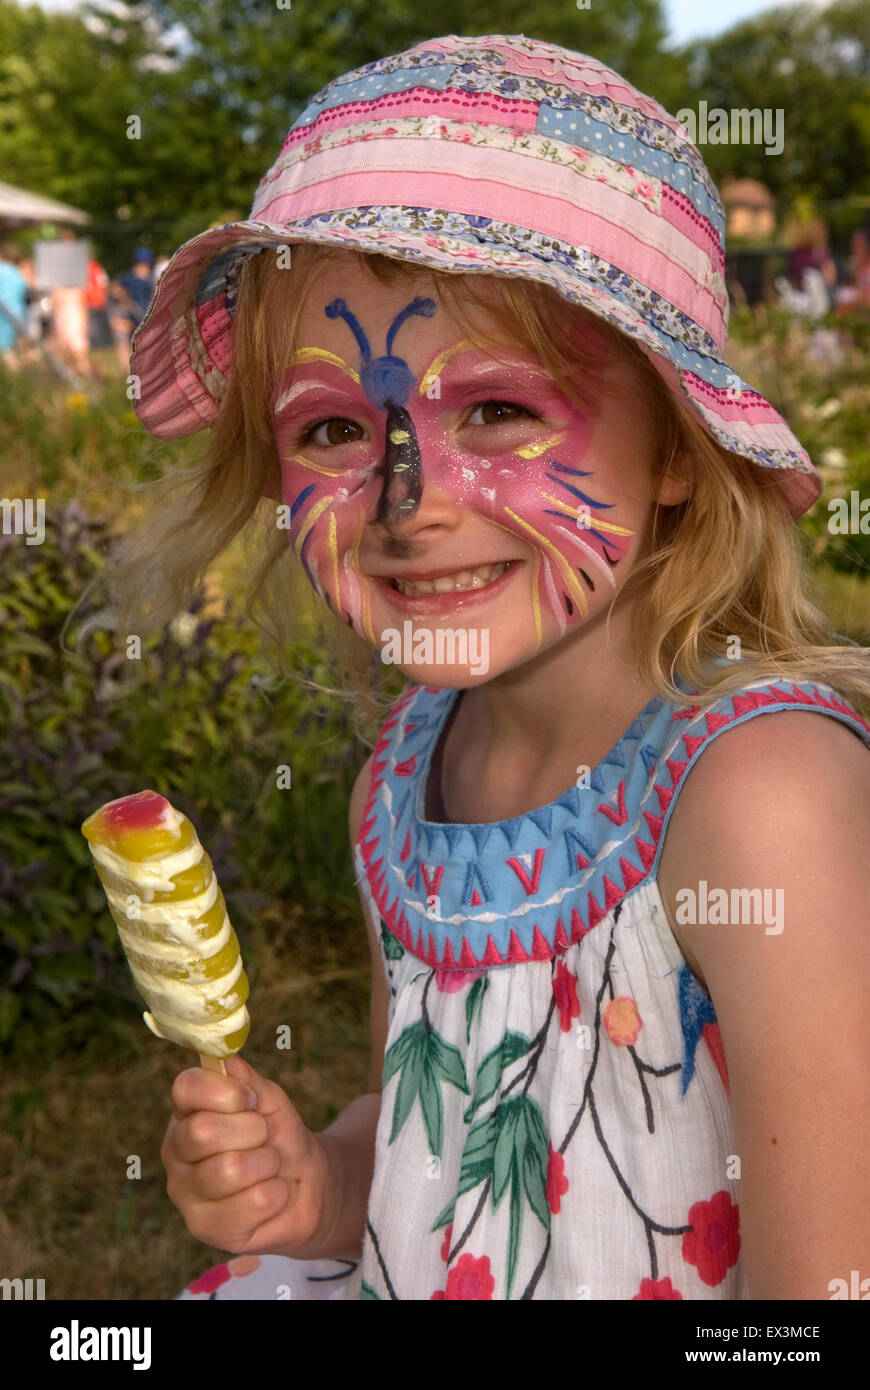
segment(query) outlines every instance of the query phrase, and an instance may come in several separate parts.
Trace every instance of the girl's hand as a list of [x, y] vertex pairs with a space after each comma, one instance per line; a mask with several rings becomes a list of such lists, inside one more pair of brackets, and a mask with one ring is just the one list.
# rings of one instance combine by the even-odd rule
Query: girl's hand
[[[177, 1077], [172, 1088], [173, 1112], [161, 1149], [170, 1200], [178, 1208], [190, 1233], [202, 1242], [232, 1253], [279, 1253], [298, 1258], [316, 1258], [328, 1208], [329, 1171], [326, 1150], [318, 1136], [309, 1131], [281, 1087], [265, 1079], [238, 1056], [227, 1058], [228, 1077], [199, 1068], [186, 1070]], [[256, 1108], [249, 1108], [250, 1096], [256, 1096]]]

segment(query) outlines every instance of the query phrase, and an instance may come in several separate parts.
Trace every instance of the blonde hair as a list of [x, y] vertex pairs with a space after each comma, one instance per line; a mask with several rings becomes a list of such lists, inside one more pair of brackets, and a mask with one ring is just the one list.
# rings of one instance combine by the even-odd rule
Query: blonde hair
[[[255, 568], [245, 610], [263, 632], [273, 667], [311, 687], [353, 700], [355, 731], [370, 746], [395, 694], [385, 695], [384, 670], [376, 651], [314, 597], [285, 531], [276, 528], [276, 500], [281, 497], [280, 467], [269, 415], [277, 384], [294, 348], [300, 308], [315, 280], [327, 273], [336, 255], [354, 258], [388, 286], [424, 276], [434, 281], [443, 303], [463, 321], [470, 303], [492, 314], [494, 334], [468, 327], [468, 336], [486, 348], [504, 340], [525, 346], [541, 360], [568, 396], [584, 401], [584, 380], [601, 362], [584, 341], [584, 325], [592, 324], [607, 356], [628, 358], [638, 372], [653, 422], [656, 474], [689, 471], [692, 495], [676, 506], [653, 505], [644, 549], [607, 611], [622, 594], [637, 593], [635, 636], [639, 677], [665, 698], [684, 702], [673, 673], [689, 681], [702, 706], [757, 680], [822, 681], [866, 711], [870, 710], [870, 652], [834, 632], [809, 592], [811, 580], [800, 533], [789, 514], [773, 471], [723, 449], [704, 429], [687, 397], [673, 395], [642, 348], [619, 330], [541, 284], [504, 276], [498, 304], [477, 294], [474, 274], [435, 272], [388, 256], [303, 244], [292, 249], [292, 270], [279, 269], [272, 254], [250, 256], [242, 270], [235, 309], [233, 356], [224, 398], [201, 465], [171, 472], [151, 487], [173, 507], [116, 548], [106, 568], [122, 632], [159, 629], [186, 607], [217, 556], [239, 534], [254, 541]], [[312, 615], [338, 678], [336, 686], [316, 685], [286, 665], [303, 616], [310, 626]], [[743, 660], [711, 667], [711, 659], [728, 657], [735, 637]]]

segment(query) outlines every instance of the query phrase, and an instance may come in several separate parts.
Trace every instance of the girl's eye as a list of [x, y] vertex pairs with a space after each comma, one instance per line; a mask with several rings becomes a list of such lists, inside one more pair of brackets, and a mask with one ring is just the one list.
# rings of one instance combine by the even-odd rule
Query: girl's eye
[[[356, 441], [362, 434], [362, 427], [350, 420], [342, 417], [329, 417], [313, 424], [303, 431], [298, 440], [298, 446], [314, 443], [323, 447], [338, 446]], [[325, 431], [325, 436], [319, 432]]]
[[[513, 402], [493, 399], [480, 403], [475, 406], [467, 423], [472, 425], [477, 424], [493, 424], [510, 423], [514, 420], [524, 417], [534, 419], [539, 418], [530, 410]], [[491, 411], [490, 418], [479, 421], [474, 421], [473, 416], [478, 411]]]
[[[344, 417], [328, 417], [312, 424], [301, 432], [297, 442], [298, 448], [312, 443], [321, 447], [336, 447], [355, 442], [365, 436], [362, 427], [355, 422]], [[467, 423], [471, 425], [496, 425], [510, 423], [521, 418], [535, 419], [539, 418], [534, 412], [513, 402], [493, 399], [478, 403], [473, 409]], [[474, 416], [477, 411], [489, 412], [482, 420], [474, 420]]]

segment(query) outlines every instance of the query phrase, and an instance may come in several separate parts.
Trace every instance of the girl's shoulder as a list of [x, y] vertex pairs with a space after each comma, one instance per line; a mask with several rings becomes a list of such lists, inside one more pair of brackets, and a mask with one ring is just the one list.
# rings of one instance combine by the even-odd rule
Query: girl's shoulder
[[[870, 827], [870, 724], [849, 706], [837, 718], [834, 710], [784, 703], [764, 706], [765, 718], [742, 717], [717, 731], [721, 736], [706, 739], [679, 778], [679, 807], [675, 796], [669, 810], [660, 852], [666, 851], [667, 861], [661, 864], [660, 878], [683, 882], [697, 881], [726, 860], [740, 878], [739, 864], [762, 855], [773, 878], [788, 876], [788, 863], [797, 852], [802, 862], [791, 866], [797, 873], [827, 872], [832, 862], [832, 847], [842, 842], [846, 827], [863, 818]], [[807, 842], [813, 844], [813, 864], [806, 860]], [[819, 710], [835, 717], [818, 718]], [[866, 862], [868, 846], [865, 842], [862, 856]]]
[[[870, 738], [861, 718], [820, 718], [808, 709], [771, 706], [764, 718], [749, 719], [713, 741], [688, 778], [670, 827], [657, 878], [661, 899], [680, 948], [711, 997], [727, 1058], [731, 1108], [745, 1179], [746, 1214], [752, 1213], [756, 1268], [747, 1270], [763, 1284], [777, 1266], [786, 1231], [797, 1229], [813, 1207], [830, 1213], [836, 1230], [853, 1232], [861, 1218], [853, 1194], [860, 1186], [858, 1152], [838, 1139], [859, 1130], [869, 1109], [857, 1083], [855, 1059], [868, 1035], [867, 999], [870, 977], [865, 908], [870, 825]], [[805, 1241], [789, 1267], [790, 1297], [816, 1297], [827, 1281], [831, 1250]]]

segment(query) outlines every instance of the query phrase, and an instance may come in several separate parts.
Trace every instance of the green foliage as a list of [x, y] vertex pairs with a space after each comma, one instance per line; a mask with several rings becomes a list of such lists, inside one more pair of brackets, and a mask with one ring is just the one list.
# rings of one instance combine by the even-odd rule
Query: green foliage
[[[870, 354], [870, 315], [857, 312], [832, 315], [812, 326], [780, 310], [741, 308], [732, 314], [728, 358], [752, 386], [762, 391], [789, 423], [823, 477], [824, 491], [814, 508], [800, 519], [801, 528], [810, 541], [812, 558], [838, 573], [870, 576], [870, 534], [838, 534], [828, 529], [833, 516], [828, 504], [835, 498], [849, 499], [853, 489], [865, 499], [870, 495], [870, 439], [867, 428], [870, 394], [866, 365]], [[838, 358], [834, 364], [824, 361], [825, 344], [831, 345], [836, 334]], [[866, 641], [866, 630], [852, 634]]]
[[[130, 675], [125, 643], [109, 628], [89, 586], [101, 573], [110, 538], [109, 524], [90, 520], [74, 501], [58, 511], [47, 507], [45, 543], [31, 546], [20, 536], [0, 536], [0, 962], [0, 1042], [69, 1020], [85, 1006], [111, 1012], [113, 995], [137, 1000], [80, 825], [103, 802], [150, 787], [166, 795], [192, 819], [215, 866], [235, 925], [253, 924], [256, 913], [280, 899], [302, 909], [314, 927], [355, 908], [356, 900], [347, 830], [347, 804], [352, 781], [366, 754], [352, 735], [348, 707], [288, 682], [270, 695], [258, 681], [258, 634], [248, 625], [202, 617], [203, 597], [142, 651], [138, 685], [129, 694], [119, 694], [119, 675]], [[329, 673], [315, 653], [301, 649], [295, 653], [298, 674], [328, 685]], [[291, 788], [278, 789], [277, 769], [291, 766]], [[75, 607], [74, 618], [61, 642], [63, 626]]]
[[709, 108], [783, 110], [784, 148], [778, 156], [767, 155], [764, 145], [707, 144], [700, 149], [716, 182], [728, 174], [759, 179], [790, 206], [801, 194], [815, 200], [835, 200], [866, 191], [870, 152], [870, 122], [867, 95], [870, 66], [870, 12], [864, 0], [839, 0], [827, 5], [791, 4], [768, 9], [714, 37], [691, 45], [688, 56], [690, 99], [679, 104], [697, 109], [698, 100], [705, 99]]

